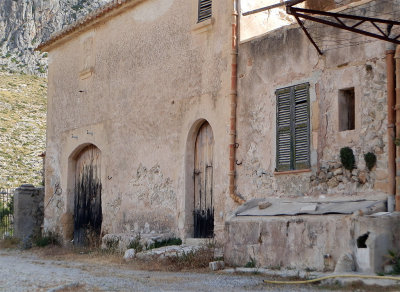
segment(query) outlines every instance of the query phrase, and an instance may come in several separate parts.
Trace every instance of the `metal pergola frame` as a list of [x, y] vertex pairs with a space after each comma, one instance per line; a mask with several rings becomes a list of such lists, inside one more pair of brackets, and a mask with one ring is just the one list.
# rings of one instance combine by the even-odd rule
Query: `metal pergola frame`
[[[400, 44], [400, 34], [393, 37], [390, 36], [391, 29], [395, 26], [400, 26], [400, 22], [391, 20], [367, 17], [338, 13], [328, 12], [316, 10], [294, 7], [294, 5], [304, 2], [306, 0], [292, 0], [264, 7], [254, 10], [246, 12], [241, 15], [245, 16], [250, 15], [282, 6], [286, 6], [286, 10], [287, 14], [294, 16], [296, 20], [306, 35], [321, 56], [322, 52], [308, 31], [301, 19], [306, 19], [315, 22], [331, 26], [370, 37], [397, 44]], [[377, 33], [370, 32], [360, 28], [359, 25], [370, 22], [376, 29]], [[348, 25], [344, 23], [345, 18], [358, 21], [353, 25]], [[378, 24], [386, 24], [387, 26], [386, 32], [379, 27]]]

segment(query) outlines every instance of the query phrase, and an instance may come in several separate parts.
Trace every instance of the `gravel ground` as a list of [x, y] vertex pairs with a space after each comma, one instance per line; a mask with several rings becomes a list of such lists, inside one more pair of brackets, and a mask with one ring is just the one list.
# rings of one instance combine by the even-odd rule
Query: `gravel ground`
[[187, 273], [153, 272], [134, 270], [125, 266], [118, 266], [114, 264], [82, 262], [78, 260], [57, 260], [39, 256], [35, 253], [27, 251], [5, 250], [0, 250], [0, 291], [262, 291], [324, 291], [324, 289], [314, 286], [269, 286], [262, 283], [263, 277], [256, 275], [230, 275], [219, 273]]

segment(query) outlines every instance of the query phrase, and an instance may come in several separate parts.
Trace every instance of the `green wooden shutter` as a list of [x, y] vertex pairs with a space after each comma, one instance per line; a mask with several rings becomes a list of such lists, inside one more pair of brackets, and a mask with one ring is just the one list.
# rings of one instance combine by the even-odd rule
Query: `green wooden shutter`
[[294, 99], [294, 164], [294, 169], [305, 169], [310, 167], [310, 146], [309, 111], [309, 84], [303, 84], [294, 87], [293, 91]]
[[291, 123], [290, 119], [291, 115], [291, 93], [290, 88], [284, 88], [276, 91], [277, 101], [277, 137], [276, 141], [277, 153], [277, 170], [280, 171], [291, 170], [291, 139]]
[[212, 14], [212, 0], [199, 0], [198, 15], [198, 22], [201, 22], [210, 18], [211, 18]]
[[309, 83], [276, 90], [277, 102], [277, 170], [280, 171], [310, 168], [310, 148], [309, 109]]

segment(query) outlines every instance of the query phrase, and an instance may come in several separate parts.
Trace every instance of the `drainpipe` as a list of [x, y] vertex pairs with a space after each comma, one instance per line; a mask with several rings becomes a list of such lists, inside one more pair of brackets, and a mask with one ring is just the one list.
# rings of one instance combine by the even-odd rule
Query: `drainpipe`
[[395, 63], [394, 59], [395, 51], [394, 49], [388, 49], [386, 52], [387, 81], [387, 96], [388, 124], [388, 128], [387, 132], [388, 138], [388, 182], [389, 184], [388, 189], [389, 197], [388, 201], [393, 202], [389, 205], [388, 203], [388, 211], [393, 211], [394, 199], [394, 195], [396, 194], [396, 183], [395, 178], [396, 174], [395, 155], [395, 145], [394, 141], [395, 137], [395, 100], [396, 96], [395, 91]]
[[231, 62], [231, 82], [230, 103], [231, 107], [230, 120], [230, 130], [229, 134], [230, 138], [229, 151], [229, 192], [230, 196], [236, 203], [241, 204], [245, 202], [235, 191], [235, 171], [236, 149], [236, 118], [237, 96], [237, 71], [238, 49], [238, 9], [237, 11], [238, 4], [238, 0], [233, 0], [232, 27], [232, 39]]
[[[397, 46], [394, 58], [396, 63], [395, 67], [396, 77], [396, 102], [395, 109], [396, 113], [395, 118], [396, 122], [395, 124], [396, 128], [395, 133], [396, 131], [396, 140], [400, 138], [400, 46]], [[395, 201], [396, 211], [400, 211], [400, 146], [396, 146], [396, 180], [395, 178], [396, 190]]]

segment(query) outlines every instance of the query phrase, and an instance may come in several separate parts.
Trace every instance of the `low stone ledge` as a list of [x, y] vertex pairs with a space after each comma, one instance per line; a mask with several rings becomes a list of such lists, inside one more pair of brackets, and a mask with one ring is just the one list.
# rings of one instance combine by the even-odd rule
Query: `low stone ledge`
[[152, 233], [148, 234], [130, 233], [122, 233], [118, 234], [107, 234], [102, 238], [102, 242], [101, 249], [113, 249], [118, 250], [123, 252], [129, 248], [133, 244], [131, 243], [137, 242], [134, 244], [139, 245], [144, 249], [157, 242], [173, 238], [175, 238], [174, 233], [166, 233], [158, 234]]
[[215, 262], [210, 262], [209, 265], [210, 270], [213, 271], [221, 270], [225, 268], [225, 264], [224, 261], [213, 261]]
[[136, 254], [136, 258], [143, 260], [149, 260], [157, 258], [160, 259], [168, 258], [173, 257], [178, 257], [182, 256], [191, 252], [195, 252], [203, 248], [203, 247], [199, 246], [179, 245], [174, 245], [170, 246], [167, 246], [153, 249], [144, 251]]

